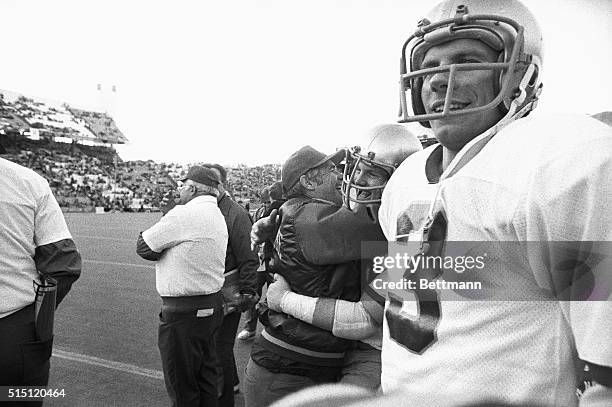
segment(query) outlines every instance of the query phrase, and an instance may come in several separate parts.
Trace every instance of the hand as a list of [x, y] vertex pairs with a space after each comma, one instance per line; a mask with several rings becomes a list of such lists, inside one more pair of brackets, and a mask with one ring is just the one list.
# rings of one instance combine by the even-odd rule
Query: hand
[[270, 240], [273, 238], [273, 234], [280, 220], [278, 218], [278, 209], [273, 209], [268, 217], [262, 218], [255, 223], [252, 227], [250, 235], [251, 239], [251, 249], [255, 252], [256, 247], [268, 240]]
[[241, 313], [247, 311], [257, 303], [260, 297], [256, 294], [245, 293], [241, 293], [230, 300], [232, 301], [226, 303], [227, 312], [237, 311]]
[[273, 275], [275, 279], [274, 283], [270, 284], [268, 287], [266, 296], [267, 298], [268, 307], [273, 310], [279, 312], [283, 312], [282, 310], [281, 303], [285, 293], [291, 292], [291, 288], [285, 278], [278, 274]]
[[163, 215], [164, 215], [176, 206], [179, 202], [179, 200], [175, 198], [174, 192], [170, 191], [163, 196], [160, 206], [160, 209]]

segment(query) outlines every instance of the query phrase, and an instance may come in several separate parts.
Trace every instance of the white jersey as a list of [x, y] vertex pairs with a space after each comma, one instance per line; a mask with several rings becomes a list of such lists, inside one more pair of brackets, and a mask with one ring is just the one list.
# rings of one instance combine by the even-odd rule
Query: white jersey
[[382, 231], [389, 241], [395, 241], [399, 230], [401, 234], [415, 234], [422, 229], [427, 216], [430, 205], [435, 195], [439, 176], [435, 173], [435, 169], [428, 169], [427, 162], [436, 162], [438, 157], [441, 161], [441, 145], [435, 144], [410, 156], [396, 169], [383, 190], [382, 201], [378, 214]]
[[[436, 206], [447, 218], [447, 241], [511, 242], [489, 257], [475, 279], [509, 294], [500, 301], [467, 300], [455, 301], [459, 295], [453, 290], [438, 290], [439, 318], [427, 326], [432, 329], [432, 340], [419, 349], [410, 349], [402, 335], [409, 337], [418, 326], [405, 321], [419, 321], [414, 301], [395, 304], [387, 300], [383, 335], [382, 384], [385, 393], [398, 388], [414, 405], [437, 406], [491, 400], [552, 406], [575, 406], [578, 402], [575, 392], [581, 359], [604, 366], [612, 366], [612, 302], [609, 295], [611, 256], [590, 256], [588, 242], [581, 248], [583, 257], [596, 257], [597, 266], [607, 269], [603, 276], [607, 281], [595, 281], [595, 287], [601, 287], [606, 301], [560, 302], [551, 293], [558, 278], [553, 265], [562, 263], [567, 253], [550, 250], [552, 246], [526, 242], [575, 241], [593, 242], [612, 241], [612, 129], [594, 120], [580, 116], [522, 118], [504, 128], [471, 160], [454, 175], [441, 182]], [[429, 205], [423, 205], [423, 198], [434, 199], [435, 191], [424, 176], [424, 164], [434, 150], [430, 148], [408, 158], [393, 175], [383, 194], [380, 216], [381, 225], [388, 239], [394, 241], [397, 235], [419, 236]]]
[[33, 280], [41, 283], [34, 259], [36, 247], [72, 238], [66, 224], [61, 210], [51, 191], [47, 181], [41, 176], [29, 169], [4, 159], [0, 158], [0, 209], [0, 246], [2, 251], [0, 257], [0, 318], [7, 316], [33, 303], [35, 299]]

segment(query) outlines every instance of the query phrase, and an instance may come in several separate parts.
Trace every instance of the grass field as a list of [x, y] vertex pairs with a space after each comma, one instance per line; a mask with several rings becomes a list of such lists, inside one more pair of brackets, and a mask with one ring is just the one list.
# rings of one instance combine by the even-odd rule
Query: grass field
[[[46, 399], [45, 406], [168, 406], [169, 402], [163, 380], [157, 342], [158, 315], [161, 301], [155, 289], [155, 272], [153, 263], [145, 261], [136, 255], [135, 246], [138, 233], [156, 222], [161, 217], [159, 213], [130, 214], [126, 213], [100, 214], [68, 214], [64, 215], [83, 260], [82, 274], [60, 306], [56, 315], [55, 336], [49, 388], [65, 388], [66, 397], [62, 399]], [[243, 373], [250, 351], [251, 342], [236, 341], [235, 352], [239, 375]], [[242, 394], [238, 394], [235, 406], [243, 406]]]

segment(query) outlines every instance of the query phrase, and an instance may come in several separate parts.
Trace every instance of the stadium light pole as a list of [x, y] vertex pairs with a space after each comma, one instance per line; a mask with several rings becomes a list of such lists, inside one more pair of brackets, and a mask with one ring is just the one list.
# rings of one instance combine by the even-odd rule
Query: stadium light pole
[[[116, 111], [117, 101], [117, 88], [115, 84], [110, 85], [102, 83], [97, 83], [97, 100], [98, 110], [108, 116], [114, 119]], [[113, 157], [113, 168], [112, 172], [113, 182], [116, 186], [118, 160], [117, 157], [118, 154], [114, 146], [114, 144], [111, 139], [111, 150], [114, 152]]]

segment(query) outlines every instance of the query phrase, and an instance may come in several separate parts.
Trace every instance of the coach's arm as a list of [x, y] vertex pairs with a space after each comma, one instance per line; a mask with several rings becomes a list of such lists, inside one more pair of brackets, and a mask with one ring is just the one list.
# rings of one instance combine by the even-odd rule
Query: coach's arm
[[155, 261], [159, 260], [161, 257], [161, 253], [153, 251], [142, 237], [142, 232], [138, 236], [137, 244], [136, 253], [141, 257], [146, 260]]
[[59, 241], [39, 246], [35, 248], [35, 252], [34, 259], [38, 272], [47, 277], [51, 277], [57, 280], [57, 291], [56, 308], [70, 290], [73, 283], [80, 277], [82, 264], [81, 263], [81, 257], [72, 239], [64, 239]]
[[225, 266], [227, 272], [236, 268], [239, 270], [240, 281], [239, 282], [240, 292], [254, 295], [256, 292], [257, 270], [259, 266], [259, 259], [256, 253], [251, 250], [250, 243], [250, 235], [252, 223], [245, 209], [234, 212], [231, 224], [228, 224], [228, 253]]
[[363, 293], [360, 301], [354, 302], [330, 298], [318, 298], [301, 295], [293, 292], [285, 279], [279, 275], [275, 275], [275, 282], [269, 285], [267, 292], [267, 303], [271, 310], [285, 313], [312, 325], [331, 332], [336, 337], [354, 340], [361, 340], [369, 338], [380, 332], [383, 319], [384, 303], [369, 296], [367, 292]]
[[367, 242], [386, 241], [378, 223], [370, 217], [365, 207], [356, 212], [352, 211], [344, 206], [336, 206], [323, 203], [311, 203], [303, 207], [295, 222], [296, 234], [301, 245], [302, 253], [308, 262], [319, 265], [337, 264], [349, 261], [362, 259], [362, 243]]
[[136, 252], [141, 257], [147, 260], [156, 261], [160, 259], [165, 249], [168, 249], [188, 240], [183, 231], [181, 219], [184, 209], [183, 205], [178, 205], [163, 216], [157, 223], [145, 231], [140, 233], [137, 242]]
[[53, 278], [57, 281], [56, 308], [70, 290], [74, 282], [81, 276], [81, 257], [68, 229], [62, 212], [47, 182], [41, 181], [44, 193], [38, 200], [34, 215], [34, 230], [33, 237], [35, 248], [33, 258], [37, 271], [45, 277]]

